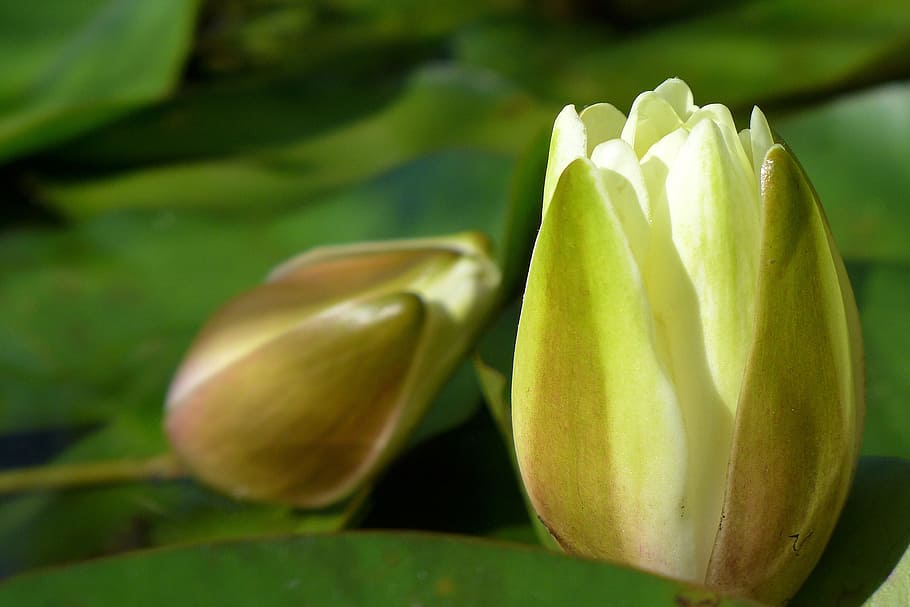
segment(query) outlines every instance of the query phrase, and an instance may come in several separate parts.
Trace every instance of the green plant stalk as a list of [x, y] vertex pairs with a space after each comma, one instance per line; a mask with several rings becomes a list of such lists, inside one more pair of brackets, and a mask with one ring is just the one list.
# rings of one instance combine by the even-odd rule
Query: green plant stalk
[[181, 479], [190, 475], [172, 452], [143, 459], [127, 459], [66, 464], [52, 464], [0, 472], [0, 495], [39, 491], [59, 490], [118, 483]]
[[474, 368], [491, 415], [504, 440], [511, 464], [516, 476], [523, 501], [528, 512], [532, 527], [539, 542], [546, 548], [562, 552], [562, 548], [558, 545], [546, 527], [537, 515], [523, 484], [520, 477], [512, 430], [510, 405], [506, 396], [507, 381], [504, 375], [484, 362], [477, 352], [473, 357]]

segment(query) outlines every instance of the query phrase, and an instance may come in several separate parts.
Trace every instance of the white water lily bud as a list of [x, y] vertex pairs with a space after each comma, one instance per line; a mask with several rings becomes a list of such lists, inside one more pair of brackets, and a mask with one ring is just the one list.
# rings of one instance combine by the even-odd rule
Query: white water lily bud
[[167, 398], [166, 429], [176, 452], [200, 480], [232, 496], [304, 507], [322, 507], [344, 498], [375, 476], [398, 453], [436, 393], [467, 350], [493, 305], [499, 282], [499, 271], [488, 255], [486, 239], [472, 233], [443, 238], [329, 247], [312, 250], [276, 268], [265, 283], [231, 301], [207, 323], [180, 367]]
[[753, 109], [750, 128], [739, 133], [725, 105], [696, 106], [686, 83], [674, 78], [635, 99], [628, 118], [611, 105], [597, 104], [578, 113], [570, 105], [556, 117], [545, 184], [542, 225], [533, 254], [517, 338], [512, 391], [514, 436], [522, 477], [536, 511], [561, 546], [569, 552], [616, 561], [771, 602], [785, 601], [795, 592], [821, 555], [847, 494], [858, 455], [864, 409], [862, 343], [854, 296], [815, 192], [789, 151], [774, 140], [762, 112]]

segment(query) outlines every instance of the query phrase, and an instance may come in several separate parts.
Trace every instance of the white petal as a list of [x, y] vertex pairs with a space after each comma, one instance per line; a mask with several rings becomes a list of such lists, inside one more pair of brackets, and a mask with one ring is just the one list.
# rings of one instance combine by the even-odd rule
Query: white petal
[[652, 254], [648, 268], [647, 282], [659, 333], [665, 341], [659, 349], [673, 375], [684, 417], [692, 464], [688, 500], [698, 517], [695, 545], [700, 565], [706, 567], [720, 515], [735, 407], [751, 338], [756, 279], [759, 231], [758, 192], [735, 131], [735, 148], [728, 145], [720, 127], [711, 120], [699, 120], [671, 163], [666, 181], [666, 207], [654, 209], [655, 221], [652, 231]]
[[[669, 170], [679, 151], [688, 137], [688, 132], [682, 127], [665, 136], [651, 147], [642, 159], [640, 164], [644, 180], [648, 191], [649, 209], [649, 219], [653, 225], [654, 219], [653, 215], [655, 206], [666, 206], [666, 180]], [[669, 231], [666, 236], [669, 238]]]
[[669, 78], [659, 85], [654, 91], [658, 95], [665, 99], [674, 109], [681, 120], [686, 121], [692, 113], [699, 109], [694, 103], [693, 95], [688, 85], [682, 80], [678, 78]]
[[710, 120], [716, 123], [726, 125], [735, 131], [735, 125], [732, 114], [728, 108], [721, 104], [710, 104], [696, 110], [686, 121], [686, 126], [690, 131], [700, 122], [704, 120]]
[[750, 123], [751, 135], [751, 154], [753, 166], [757, 181], [760, 181], [760, 171], [765, 157], [768, 151], [774, 142], [768, 123], [762, 111], [756, 105], [752, 111]]
[[543, 214], [545, 215], [560, 176], [566, 167], [575, 159], [587, 157], [586, 138], [585, 127], [573, 105], [567, 105], [556, 118], [551, 138], [547, 170], [545, 178], [543, 204]]
[[[754, 174], [754, 169], [750, 159], [752, 152], [746, 153], [745, 148], [750, 146], [746, 146], [737, 132], [731, 112], [726, 106], [719, 104], [712, 104], [701, 108], [691, 116], [686, 125], [690, 132], [699, 123], [706, 120], [710, 120], [717, 126], [725, 144], [731, 155], [732, 159], [748, 173]], [[757, 179], [753, 182], [757, 192], [758, 183]]]
[[632, 188], [638, 204], [644, 217], [650, 220], [650, 208], [648, 191], [637, 156], [630, 146], [624, 141], [620, 139], [613, 139], [597, 146], [592, 153], [591, 160], [599, 167], [617, 173], [626, 179]]
[[739, 386], [751, 338], [760, 233], [758, 190], [737, 140], [734, 150], [727, 145], [721, 127], [711, 122], [701, 122], [694, 129], [672, 165], [667, 180], [668, 201], [673, 241], [698, 297], [709, 364], [719, 392], [730, 410], [734, 410], [739, 393]]
[[609, 103], [599, 103], [587, 107], [580, 112], [580, 117], [585, 126], [587, 138], [587, 153], [589, 157], [597, 145], [606, 141], [619, 138], [626, 121], [626, 116], [619, 110]]
[[753, 154], [751, 137], [751, 133], [750, 129], [744, 129], [739, 132], [739, 136], [740, 142], [751, 166], [752, 162], [753, 164], [753, 159], [752, 154]]
[[627, 143], [618, 138], [597, 145], [592, 156], [592, 162], [600, 168], [599, 174], [604, 193], [603, 197], [618, 217], [637, 263], [640, 267], [644, 264], [648, 246], [648, 216], [649, 212], [648, 193], [637, 157]]
[[633, 103], [629, 117], [623, 129], [621, 137], [632, 147], [638, 157], [642, 158], [651, 146], [668, 134], [680, 127], [683, 123], [673, 106], [665, 99], [656, 93], [649, 91], [639, 95]]

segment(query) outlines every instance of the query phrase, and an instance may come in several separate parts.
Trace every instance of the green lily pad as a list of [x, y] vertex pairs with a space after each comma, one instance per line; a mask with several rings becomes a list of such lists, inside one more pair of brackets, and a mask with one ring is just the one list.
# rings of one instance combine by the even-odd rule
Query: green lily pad
[[910, 172], [907, 168], [910, 157], [910, 83], [905, 82], [875, 88], [833, 100], [772, 122], [804, 166], [817, 191], [828, 216], [838, 247], [845, 258], [852, 261], [910, 262], [910, 208], [907, 204], [907, 193], [910, 189]]
[[503, 274], [503, 297], [507, 298], [523, 291], [532, 252], [542, 212], [542, 197], [548, 157], [550, 133], [548, 129], [539, 134], [518, 162], [511, 183], [507, 213], [499, 259]]
[[[196, 208], [237, 211], [258, 214], [311, 201], [330, 190], [359, 183], [429, 153], [453, 149], [479, 149], [496, 154], [517, 155], [551, 118], [530, 97], [492, 74], [460, 68], [451, 64], [426, 68], [412, 75], [399, 98], [375, 112], [298, 141], [266, 147], [242, 154], [175, 162], [100, 175], [70, 178], [44, 176], [37, 185], [46, 201], [72, 218], [88, 218], [117, 208]], [[326, 112], [318, 96], [312, 96], [310, 108], [303, 104], [295, 108], [295, 115], [323, 116]], [[345, 91], [351, 96], [361, 96], [356, 86]]]
[[501, 20], [481, 23], [456, 36], [455, 50], [460, 60], [471, 65], [481, 65], [502, 73], [538, 95], [559, 104], [572, 103], [586, 105], [607, 100], [625, 111], [639, 92], [649, 90], [671, 75], [683, 78], [692, 88], [700, 105], [715, 101], [746, 110], [754, 103], [780, 99], [886, 77], [907, 64], [906, 44], [910, 43], [910, 15], [903, 0], [888, 0], [872, 4], [861, 0], [844, 0], [819, 4], [794, 3], [790, 0], [764, 0], [741, 3], [725, 3], [717, 9], [631, 32], [618, 32], [588, 20], [579, 23], [537, 22]]
[[49, 4], [39, 3], [5, 2], [0, 5], [0, 159], [8, 159], [85, 131], [136, 107], [159, 99], [168, 94], [175, 84], [190, 44], [197, 2], [182, 0], [147, 2], [140, 0], [91, 0]]
[[906, 346], [910, 337], [910, 318], [907, 313], [910, 308], [910, 266], [903, 264], [852, 264], [850, 268], [859, 306], [865, 344], [867, 410], [862, 452], [867, 455], [896, 456], [910, 458], [910, 409], [907, 398], [910, 388], [910, 354]]
[[248, 604], [342, 606], [460, 605], [545, 606], [570, 603], [575, 607], [614, 605], [709, 605], [721, 607], [750, 604], [647, 574], [602, 563], [580, 560], [535, 549], [457, 538], [402, 534], [357, 533], [332, 536], [319, 536], [184, 547], [97, 561], [59, 570], [22, 576], [0, 585], [0, 603], [22, 606], [52, 604], [73, 596], [93, 606], [122, 605], [125, 596], [135, 606], [218, 604], [224, 606]]
[[396, 40], [374, 37], [359, 41], [362, 52], [344, 63], [343, 69], [332, 63], [318, 63], [313, 66], [263, 70], [209, 80], [179, 89], [172, 98], [93, 131], [44, 153], [37, 161], [41, 170], [53, 176], [58, 170], [71, 178], [77, 173], [82, 178], [152, 166], [172, 165], [215, 158], [232, 158], [244, 153], [288, 145], [356, 123], [382, 111], [400, 95], [407, 82], [406, 74], [423, 60], [426, 53], [421, 47], [409, 47]]

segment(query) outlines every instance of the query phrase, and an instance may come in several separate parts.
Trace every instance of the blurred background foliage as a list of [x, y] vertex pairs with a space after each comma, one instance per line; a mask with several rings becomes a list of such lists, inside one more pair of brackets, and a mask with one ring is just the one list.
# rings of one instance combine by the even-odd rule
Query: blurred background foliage
[[[688, 81], [699, 103], [724, 102], [743, 120], [757, 103], [808, 170], [820, 195], [854, 284], [866, 338], [868, 405], [864, 454], [910, 457], [910, 16], [906, 0], [755, 1], [633, 0], [245, 0], [85, 0], [57, 3], [3, 1], [0, 7], [0, 465], [6, 468], [48, 462], [146, 456], [162, 452], [161, 407], [171, 374], [203, 320], [225, 300], [257, 283], [279, 261], [314, 245], [480, 230], [492, 235], [516, 298], [539, 213], [540, 184], [549, 128], [562, 105], [609, 101], [626, 111], [635, 95], [674, 75]], [[0, 574], [139, 547], [203, 539], [361, 526], [437, 530], [535, 541], [503, 442], [467, 361], [440, 396], [406, 453], [370, 491], [334, 509], [314, 513], [236, 503], [187, 481], [130, 485], [6, 498], [0, 500]], [[509, 370], [518, 307], [512, 303], [486, 334], [480, 350], [494, 368]]]

